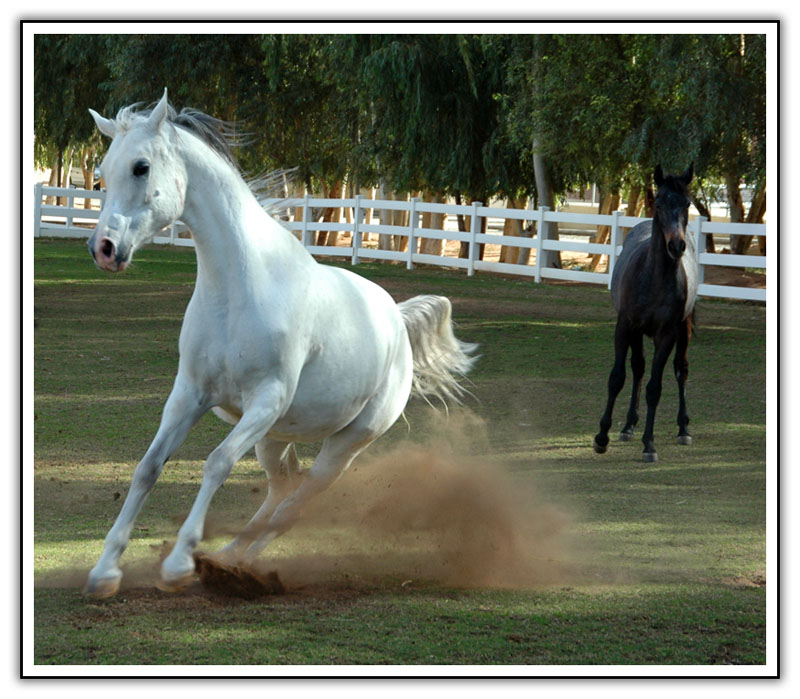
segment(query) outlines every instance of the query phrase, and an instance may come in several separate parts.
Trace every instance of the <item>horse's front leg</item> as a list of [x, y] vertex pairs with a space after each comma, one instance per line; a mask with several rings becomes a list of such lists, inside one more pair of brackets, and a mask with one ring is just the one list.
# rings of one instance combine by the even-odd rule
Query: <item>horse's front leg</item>
[[119, 560], [128, 544], [133, 524], [146, 498], [159, 476], [167, 459], [183, 441], [191, 428], [207, 409], [198, 392], [178, 378], [164, 408], [160, 425], [156, 435], [143, 458], [135, 469], [130, 488], [122, 508], [114, 524], [106, 536], [103, 553], [89, 575], [85, 590], [88, 594], [103, 598], [115, 594], [119, 588], [122, 577], [122, 573], [118, 566]]
[[679, 391], [679, 409], [677, 419], [678, 429], [678, 443], [682, 445], [692, 445], [692, 438], [688, 430], [689, 420], [686, 403], [685, 384], [688, 377], [689, 368], [688, 357], [688, 346], [691, 336], [692, 315], [680, 324], [674, 359], [674, 369]]
[[615, 330], [615, 360], [608, 381], [608, 394], [606, 408], [600, 422], [600, 431], [594, 438], [593, 447], [596, 453], [601, 454], [606, 452], [609, 441], [608, 432], [612, 424], [612, 417], [615, 401], [625, 382], [625, 363], [630, 341], [630, 335], [627, 325], [619, 318]]
[[202, 483], [190, 513], [180, 529], [174, 548], [162, 563], [160, 588], [169, 591], [179, 590], [186, 586], [194, 575], [195, 565], [192, 555], [202, 536], [206, 516], [213, 496], [229, 475], [235, 463], [241, 458], [260, 440], [264, 437], [280, 415], [283, 392], [270, 390], [263, 393], [247, 407], [241, 418], [229, 434], [209, 456], [205, 464]]
[[645, 370], [645, 360], [643, 342], [643, 336], [641, 332], [631, 332], [631, 357], [630, 361], [633, 381], [630, 404], [625, 425], [620, 434], [620, 441], [628, 441], [632, 439], [639, 417], [638, 411], [642, 382]]
[[644, 447], [643, 452], [643, 461], [650, 463], [658, 460], [654, 444], [654, 424], [657, 407], [661, 397], [663, 372], [671, 352], [675, 344], [675, 333], [661, 333], [655, 337], [655, 349], [650, 380], [647, 385], [646, 390], [647, 411], [646, 424], [642, 439]]

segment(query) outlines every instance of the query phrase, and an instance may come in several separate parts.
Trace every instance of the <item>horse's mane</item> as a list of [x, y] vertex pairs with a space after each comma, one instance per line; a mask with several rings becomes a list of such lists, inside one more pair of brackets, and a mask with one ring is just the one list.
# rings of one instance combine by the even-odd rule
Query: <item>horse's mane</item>
[[[247, 142], [247, 134], [242, 132], [238, 122], [227, 121], [213, 117], [199, 110], [184, 107], [179, 113], [172, 105], [167, 105], [167, 121], [194, 134], [238, 171], [242, 171], [232, 150], [243, 145]], [[140, 109], [140, 102], [120, 109], [115, 120], [116, 126], [124, 131], [128, 130], [141, 121], [147, 119], [152, 112], [154, 107]]]
[[[263, 206], [263, 199], [284, 199], [287, 195], [286, 190], [297, 168], [279, 170], [255, 176], [247, 176], [243, 171], [234, 153], [234, 149], [247, 144], [250, 136], [248, 132], [242, 130], [240, 122], [227, 121], [213, 117], [197, 109], [183, 108], [179, 113], [171, 104], [167, 105], [167, 122], [168, 122], [193, 134], [220, 156], [237, 172], [241, 175]], [[125, 131], [149, 117], [155, 107], [140, 108], [141, 102], [121, 109], [116, 116], [115, 122], [118, 128]], [[281, 202], [264, 207], [272, 216], [280, 217], [286, 207]]]

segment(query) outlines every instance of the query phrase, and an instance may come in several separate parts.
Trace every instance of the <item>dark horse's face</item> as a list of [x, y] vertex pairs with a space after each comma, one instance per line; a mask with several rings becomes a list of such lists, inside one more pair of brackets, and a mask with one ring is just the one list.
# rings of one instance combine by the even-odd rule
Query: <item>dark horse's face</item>
[[654, 230], [658, 230], [663, 235], [667, 253], [674, 260], [680, 259], [686, 248], [686, 231], [690, 201], [688, 194], [688, 186], [693, 176], [693, 164], [681, 175], [664, 175], [660, 165], [655, 168], [654, 181], [657, 187], [654, 216]]

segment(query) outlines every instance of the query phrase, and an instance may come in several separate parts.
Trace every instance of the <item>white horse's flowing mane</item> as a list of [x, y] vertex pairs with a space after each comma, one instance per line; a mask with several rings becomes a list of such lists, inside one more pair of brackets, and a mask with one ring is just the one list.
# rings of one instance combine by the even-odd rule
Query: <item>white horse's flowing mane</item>
[[[280, 169], [256, 175], [249, 175], [244, 172], [233, 151], [252, 142], [252, 134], [242, 129], [242, 123], [235, 121], [228, 121], [216, 118], [196, 109], [183, 108], [179, 113], [171, 104], [167, 104], [167, 122], [193, 134], [220, 156], [242, 177], [270, 215], [278, 218], [285, 213], [286, 205], [280, 202], [264, 205], [263, 199], [285, 199], [297, 168]], [[149, 117], [155, 107], [141, 108], [141, 103], [135, 103], [119, 110], [115, 119], [115, 125], [122, 133], [129, 130]]]

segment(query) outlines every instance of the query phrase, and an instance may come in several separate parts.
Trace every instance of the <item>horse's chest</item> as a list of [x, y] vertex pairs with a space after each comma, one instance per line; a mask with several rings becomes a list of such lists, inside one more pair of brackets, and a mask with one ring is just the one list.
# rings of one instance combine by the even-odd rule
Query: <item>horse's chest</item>
[[681, 320], [685, 303], [685, 294], [668, 294], [651, 299], [645, 298], [631, 309], [630, 316], [646, 335], [654, 337], [661, 329], [675, 324]]
[[268, 329], [255, 322], [247, 323], [234, 323], [224, 316], [199, 322], [197, 318], [186, 319], [181, 336], [180, 349], [182, 370], [205, 392], [223, 398], [233, 399], [240, 395], [243, 389], [256, 383], [265, 375], [276, 372], [279, 359], [274, 352], [277, 342]]

